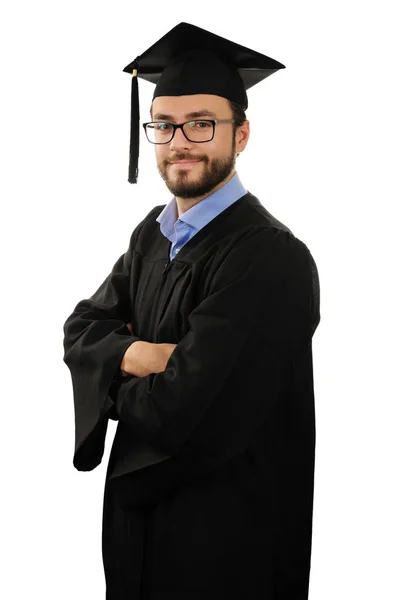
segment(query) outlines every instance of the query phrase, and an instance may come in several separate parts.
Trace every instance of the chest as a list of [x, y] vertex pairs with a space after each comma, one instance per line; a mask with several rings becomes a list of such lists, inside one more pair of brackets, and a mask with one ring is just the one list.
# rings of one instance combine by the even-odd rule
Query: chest
[[145, 341], [156, 343], [178, 343], [190, 329], [189, 315], [207, 294], [207, 274], [210, 270], [208, 258], [194, 265], [176, 260], [168, 261], [164, 258], [156, 260], [151, 260], [136, 252], [133, 260], [130, 281], [130, 294], [132, 311], [131, 320], [135, 334]]

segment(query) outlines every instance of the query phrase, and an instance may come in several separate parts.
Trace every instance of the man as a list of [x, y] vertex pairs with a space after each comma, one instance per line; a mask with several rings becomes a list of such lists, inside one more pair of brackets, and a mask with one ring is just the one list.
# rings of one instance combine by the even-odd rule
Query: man
[[109, 418], [119, 421], [107, 469], [104, 499], [102, 546], [107, 600], [200, 600], [228, 599], [303, 600], [308, 598], [312, 524], [315, 430], [312, 358], [312, 337], [319, 322], [319, 281], [315, 263], [307, 246], [267, 211], [260, 201], [243, 186], [236, 171], [236, 158], [247, 146], [250, 130], [244, 111], [247, 107], [246, 90], [256, 82], [254, 69], [262, 70], [261, 79], [284, 65], [192, 25], [181, 23], [133, 62], [130, 182], [137, 182], [138, 117], [137, 75], [157, 83], [151, 108], [151, 121], [143, 124], [148, 141], [154, 144], [158, 170], [173, 198], [168, 204], [156, 206], [133, 231], [127, 251], [118, 259], [111, 272], [91, 298], [80, 301], [64, 324], [64, 359], [71, 372], [74, 393], [76, 430], [74, 464], [78, 470], [91, 470], [101, 462]]

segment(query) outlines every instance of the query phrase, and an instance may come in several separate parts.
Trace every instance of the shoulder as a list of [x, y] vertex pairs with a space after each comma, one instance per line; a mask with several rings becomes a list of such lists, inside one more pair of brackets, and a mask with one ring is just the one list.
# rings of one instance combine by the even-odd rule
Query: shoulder
[[269, 225], [248, 229], [241, 233], [239, 237], [220, 248], [214, 257], [211, 271], [209, 275], [210, 289], [212, 291], [242, 280], [243, 285], [253, 285], [265, 288], [279, 281], [283, 285], [290, 280], [297, 279], [310, 280], [310, 271], [307, 246], [290, 231]]
[[309, 248], [304, 241], [294, 235], [291, 229], [285, 224], [278, 220], [275, 216], [271, 214], [256, 196], [249, 191], [246, 196], [247, 204], [256, 216], [256, 221], [253, 220], [252, 223], [256, 222], [258, 226], [258, 230], [254, 232], [252, 243], [257, 246], [259, 240], [263, 249], [269, 252], [272, 244], [277, 259], [279, 255], [283, 258], [285, 255], [294, 255], [298, 258], [303, 257], [304, 262], [313, 273], [314, 277], [318, 277], [316, 264]]
[[289, 230], [274, 225], [268, 224], [268, 225], [250, 228], [243, 232], [227, 247], [221, 249], [221, 254], [226, 264], [237, 265], [242, 263], [247, 264], [254, 263], [258, 265], [267, 264], [278, 261], [285, 261], [305, 259], [309, 252], [308, 248], [304, 242], [297, 237]]
[[130, 248], [134, 248], [136, 246], [139, 236], [143, 230], [149, 227], [154, 228], [157, 224], [156, 219], [166, 205], [158, 205], [151, 210], [136, 226], [131, 235], [129, 244]]

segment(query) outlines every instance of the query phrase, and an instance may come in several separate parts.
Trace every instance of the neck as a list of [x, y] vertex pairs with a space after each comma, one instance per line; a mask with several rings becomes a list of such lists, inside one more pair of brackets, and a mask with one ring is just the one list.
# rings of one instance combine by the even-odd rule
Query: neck
[[234, 168], [233, 171], [222, 181], [209, 192], [201, 196], [196, 197], [192, 198], [183, 198], [175, 196], [176, 203], [178, 214], [178, 218], [185, 212], [187, 211], [199, 202], [209, 196], [215, 192], [228, 182], [236, 173]]

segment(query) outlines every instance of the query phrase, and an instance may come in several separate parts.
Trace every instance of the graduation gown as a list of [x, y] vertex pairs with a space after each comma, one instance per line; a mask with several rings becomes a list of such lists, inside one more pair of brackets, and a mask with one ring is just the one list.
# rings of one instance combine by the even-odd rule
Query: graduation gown
[[[304, 600], [308, 598], [311, 549], [315, 446], [315, 420], [312, 354], [312, 337], [320, 320], [318, 271], [308, 247], [267, 211], [254, 195], [248, 192], [204, 226], [180, 249], [179, 256], [169, 260], [171, 242], [161, 233], [156, 219], [165, 205], [155, 207], [134, 229], [126, 251], [116, 262], [110, 274], [91, 297], [80, 301], [64, 324], [64, 360], [71, 372], [75, 412], [75, 437], [74, 466], [81, 471], [94, 469], [101, 461], [109, 418], [118, 421], [109, 459], [104, 490], [102, 545], [107, 600], [204, 600], [223, 599]], [[136, 341], [177, 344], [163, 372], [141, 377], [121, 375], [120, 364], [127, 347]], [[132, 322], [133, 336], [126, 326]]]

